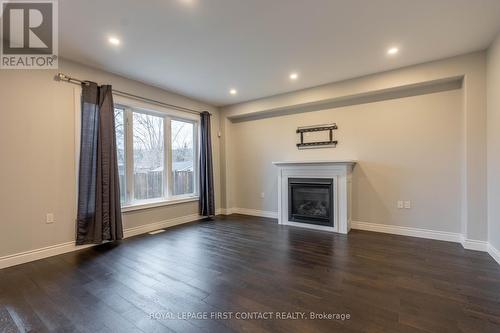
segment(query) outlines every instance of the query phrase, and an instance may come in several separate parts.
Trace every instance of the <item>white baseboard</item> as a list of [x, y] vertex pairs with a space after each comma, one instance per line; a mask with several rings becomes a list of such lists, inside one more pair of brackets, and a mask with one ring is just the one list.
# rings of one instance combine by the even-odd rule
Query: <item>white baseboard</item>
[[10, 255], [6, 256], [0, 257], [0, 269], [21, 264], [45, 258], [78, 250], [88, 248], [94, 245], [90, 245], [76, 246], [75, 241], [71, 241], [46, 247]]
[[252, 209], [240, 208], [233, 208], [229, 210], [234, 214], [239, 214], [246, 215], [262, 217], [271, 218], [278, 218], [278, 214], [277, 212], [267, 211], [256, 210]]
[[500, 264], [500, 251], [495, 248], [489, 243], [485, 241], [465, 239], [462, 234], [424, 229], [398, 226], [386, 225], [356, 221], [352, 221], [350, 226], [354, 229], [378, 232], [393, 234], [416, 237], [460, 243], [465, 249], [486, 252]]
[[[447, 232], [416, 228], [379, 224], [356, 221], [351, 221], [351, 228], [361, 230], [378, 232], [401, 235], [423, 238], [455, 242], [462, 243], [462, 234]], [[256, 210], [243, 208], [231, 208], [229, 209], [225, 209], [225, 215], [238, 214], [271, 218], [278, 218], [278, 212]]]
[[[446, 241], [461, 243], [465, 249], [488, 252], [500, 265], [500, 251], [487, 242], [483, 241], [464, 239], [462, 234], [417, 228], [378, 224], [358, 221], [351, 221], [351, 228], [354, 229], [386, 233], [423, 238]], [[37, 249], [23, 252], [6, 256], [0, 257], [0, 269], [25, 263], [53, 256], [83, 249], [93, 246], [93, 245], [76, 246], [74, 241], [72, 241]], [[124, 237], [126, 238], [150, 232], [156, 230], [170, 227], [202, 219], [197, 213], [185, 216], [179, 217], [124, 230]], [[233, 208], [225, 209], [221, 208], [215, 213], [225, 215], [238, 214], [270, 218], [277, 218], [278, 212], [265, 211], [241, 208]]]
[[461, 243], [464, 248], [470, 250], [480, 251], [484, 252], [488, 252], [489, 244], [487, 241], [484, 241], [474, 240], [462, 238]]
[[160, 229], [166, 228], [202, 219], [202, 217], [197, 214], [193, 214], [184, 216], [170, 219], [166, 220], [137, 227], [131, 228], [124, 230], [124, 238], [126, 238], [146, 233]]
[[500, 251], [493, 246], [494, 245], [488, 244], [488, 252], [493, 259], [499, 264], [500, 264]]
[[[91, 247], [96, 245], [90, 245], [76, 246], [74, 241], [72, 241], [37, 249], [0, 257], [0, 269], [25, 263], [49, 257], [83, 249]], [[134, 236], [150, 232], [156, 230], [170, 227], [202, 219], [202, 217], [196, 214], [189, 215], [166, 220], [141, 226], [132, 228], [128, 228], [124, 230], [124, 238], [128, 238]]]
[[231, 208], [220, 208], [218, 211], [218, 215], [229, 215], [233, 214], [233, 209]]
[[[500, 264], [500, 251], [496, 249], [487, 242], [477, 240], [465, 239], [462, 234], [458, 233], [449, 232], [418, 228], [400, 226], [379, 224], [359, 221], [351, 221], [350, 225], [352, 229], [369, 231], [408, 236], [422, 238], [460, 243], [465, 249], [478, 251], [487, 252]], [[249, 209], [241, 208], [230, 208], [228, 209], [221, 209], [221, 214], [227, 215], [236, 214], [273, 218], [278, 218], [278, 212], [273, 212]]]
[[[361, 230], [378, 232], [401, 235], [423, 238], [455, 242], [462, 243], [463, 238], [461, 234], [448, 232], [417, 228], [379, 224], [356, 221], [351, 221], [351, 228]], [[231, 208], [223, 210], [222, 214], [226, 215], [237, 214], [271, 218], [278, 218], [278, 213], [276, 212], [242, 208]], [[480, 243], [480, 241], [476, 241], [468, 240], [467, 244], [471, 244]]]
[[400, 235], [416, 237], [430, 239], [446, 241], [455, 242], [461, 243], [462, 239], [462, 235], [458, 233], [431, 230], [418, 228], [389, 225], [380, 224], [356, 221], [351, 221], [351, 228], [354, 229], [369, 231], [386, 233]]

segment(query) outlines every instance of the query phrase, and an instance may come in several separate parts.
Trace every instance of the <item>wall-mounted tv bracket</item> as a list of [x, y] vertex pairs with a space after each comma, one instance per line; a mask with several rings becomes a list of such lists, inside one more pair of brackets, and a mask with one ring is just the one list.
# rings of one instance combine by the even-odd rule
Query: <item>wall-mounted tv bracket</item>
[[[300, 141], [297, 145], [298, 149], [317, 148], [324, 148], [335, 147], [339, 141], [334, 140], [333, 131], [338, 129], [337, 125], [334, 122], [333, 124], [321, 125], [302, 127], [297, 128], [296, 133], [300, 135]], [[304, 142], [304, 133], [311, 132], [319, 132], [321, 131], [325, 131], [325, 137], [327, 140], [320, 141]]]

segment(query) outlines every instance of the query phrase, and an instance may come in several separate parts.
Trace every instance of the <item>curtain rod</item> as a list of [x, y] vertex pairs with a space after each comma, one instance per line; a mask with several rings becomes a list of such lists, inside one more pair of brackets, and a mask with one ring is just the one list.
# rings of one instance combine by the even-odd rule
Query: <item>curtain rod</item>
[[[198, 110], [191, 109], [184, 107], [166, 103], [152, 99], [125, 92], [119, 90], [113, 89], [113, 93], [120, 96], [132, 98], [138, 100], [144, 101], [166, 107], [173, 108], [177, 110], [194, 114], [199, 114], [203, 112]], [[83, 84], [88, 85], [90, 81], [84, 81], [67, 75], [63, 73], [58, 73], [55, 78], [56, 80], [81, 85]], [[211, 116], [213, 114], [209, 112]]]

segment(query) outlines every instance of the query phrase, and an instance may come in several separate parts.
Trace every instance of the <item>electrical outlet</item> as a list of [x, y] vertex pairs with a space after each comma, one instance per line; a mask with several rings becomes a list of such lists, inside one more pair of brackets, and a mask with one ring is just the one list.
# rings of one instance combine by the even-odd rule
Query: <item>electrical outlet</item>
[[397, 203], [397, 208], [399, 209], [403, 209], [404, 207], [403, 201], [402, 200], [398, 200]]
[[46, 223], [49, 224], [55, 223], [55, 217], [53, 213], [47, 213], [46, 216]]
[[260, 196], [262, 199], [265, 198], [265, 193], [263, 192], [261, 192]]
[[404, 201], [404, 208], [407, 209], [411, 209], [411, 201]]

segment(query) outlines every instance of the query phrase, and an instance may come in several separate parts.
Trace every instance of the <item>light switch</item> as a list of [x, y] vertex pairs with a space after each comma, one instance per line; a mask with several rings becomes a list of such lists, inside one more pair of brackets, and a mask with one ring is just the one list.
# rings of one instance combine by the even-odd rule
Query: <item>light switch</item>
[[404, 204], [404, 208], [406, 209], [410, 209], [411, 207], [411, 201], [405, 201]]
[[403, 209], [404, 207], [403, 201], [402, 200], [398, 200], [400, 201], [397, 201], [397, 208], [399, 209]]

